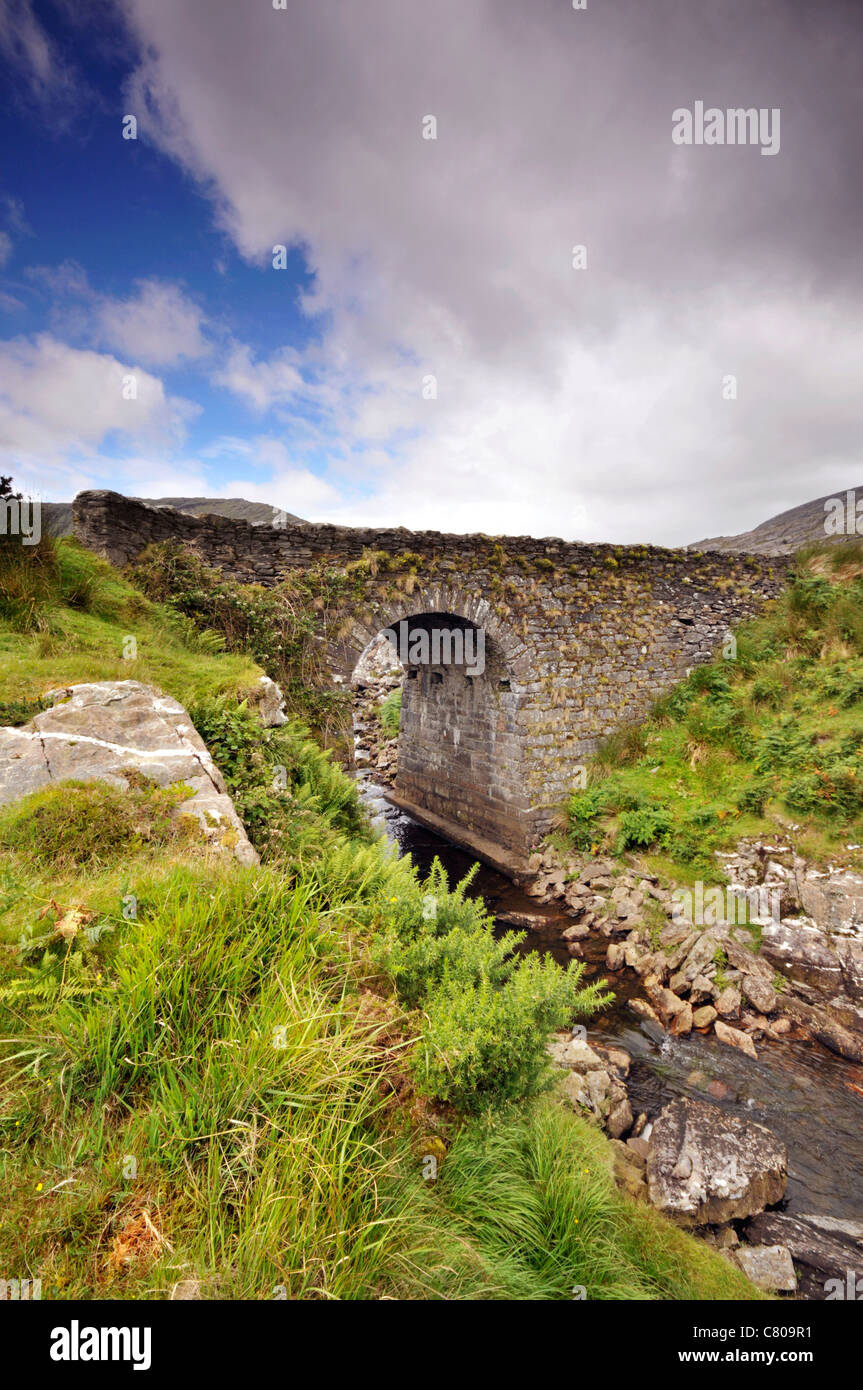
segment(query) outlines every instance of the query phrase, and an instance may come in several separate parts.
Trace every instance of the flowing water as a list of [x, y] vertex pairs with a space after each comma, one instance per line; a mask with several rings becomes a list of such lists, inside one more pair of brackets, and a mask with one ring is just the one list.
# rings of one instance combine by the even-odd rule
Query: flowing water
[[[794, 1215], [814, 1214], [863, 1224], [863, 1067], [848, 1063], [815, 1044], [760, 1041], [757, 1062], [716, 1040], [714, 1035], [671, 1038], [659, 1026], [638, 1020], [625, 1006], [637, 983], [628, 970], [609, 979], [617, 997], [611, 1009], [596, 1018], [587, 1034], [600, 1042], [620, 1044], [633, 1058], [628, 1086], [633, 1113], [646, 1112], [652, 1120], [669, 1100], [681, 1095], [699, 1097], [769, 1128], [788, 1148], [789, 1176], [785, 1209]], [[409, 854], [422, 873], [439, 857], [453, 884], [464, 877], [474, 862], [470, 854], [425, 828], [386, 801], [385, 789], [360, 773], [361, 792], [368, 809], [401, 853]], [[548, 953], [564, 965], [570, 958], [559, 933], [568, 922], [557, 908], [541, 906], [494, 869], [481, 865], [469, 893], [482, 896], [490, 913], [525, 912], [547, 918], [548, 928], [531, 932], [521, 949]], [[605, 938], [591, 937], [581, 943], [589, 977], [604, 974]]]

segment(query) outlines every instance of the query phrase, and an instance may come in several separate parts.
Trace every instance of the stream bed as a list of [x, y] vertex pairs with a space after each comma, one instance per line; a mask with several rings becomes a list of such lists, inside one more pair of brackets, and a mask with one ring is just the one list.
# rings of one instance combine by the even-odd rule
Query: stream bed
[[[814, 1214], [863, 1229], [863, 1067], [841, 1059], [814, 1043], [760, 1041], [757, 1063], [708, 1034], [675, 1039], [655, 1024], [639, 1021], [627, 1008], [627, 999], [636, 993], [638, 982], [630, 970], [608, 977], [616, 999], [609, 1009], [594, 1019], [587, 1035], [606, 1044], [619, 1043], [633, 1058], [627, 1087], [634, 1115], [644, 1110], [652, 1120], [666, 1103], [680, 1095], [698, 1097], [767, 1127], [786, 1144], [788, 1152], [788, 1187], [783, 1209], [792, 1215]], [[427, 829], [386, 801], [386, 790], [360, 772], [361, 795], [375, 821], [393, 843], [425, 874], [436, 856], [443, 863], [452, 885], [464, 877], [475, 861], [470, 854]], [[524, 912], [548, 918], [548, 931], [531, 931], [521, 949], [549, 953], [563, 965], [571, 960], [560, 932], [569, 920], [555, 907], [544, 907], [495, 870], [482, 864], [470, 888], [471, 896], [482, 896], [490, 913]], [[605, 975], [606, 939], [593, 935], [581, 943], [589, 979]]]

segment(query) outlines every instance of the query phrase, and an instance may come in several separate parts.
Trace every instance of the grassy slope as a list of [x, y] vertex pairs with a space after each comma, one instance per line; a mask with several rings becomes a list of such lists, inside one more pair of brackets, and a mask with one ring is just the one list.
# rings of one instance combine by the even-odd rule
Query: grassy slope
[[863, 583], [858, 548], [845, 547], [842, 554], [813, 552], [801, 558], [797, 581], [763, 618], [738, 632], [736, 656], [698, 669], [659, 704], [652, 718], [613, 737], [592, 763], [587, 790], [571, 800], [568, 833], [582, 849], [650, 849], [654, 865], [681, 879], [717, 876], [713, 851], [728, 849], [742, 836], [789, 836], [800, 853], [811, 859], [863, 867], [863, 833]]
[[[222, 654], [217, 636], [196, 634], [193, 627], [144, 597], [107, 564], [67, 539], [52, 547], [53, 557], [34, 576], [23, 576], [21, 569], [0, 562], [0, 655], [3, 703], [32, 700], [47, 690], [66, 684], [103, 680], [134, 679], [154, 684], [187, 705], [208, 694], [249, 691], [260, 675], [260, 668], [248, 657]], [[131, 636], [136, 644], [136, 659], [123, 658]]]
[[[42, 1278], [43, 1297], [164, 1298], [178, 1280], [199, 1280], [202, 1297], [270, 1298], [281, 1285], [289, 1297], [569, 1299], [580, 1284], [591, 1298], [734, 1298], [755, 1296], [751, 1286], [723, 1260], [648, 1210], [636, 1207], [614, 1187], [605, 1138], [549, 1096], [464, 1121], [415, 1095], [404, 1069], [418, 1024], [368, 972], [368, 942], [397, 919], [420, 921], [425, 893], [408, 864], [333, 827], [344, 811], [302, 787], [330, 788], [333, 769], [320, 768], [300, 783], [302, 854], [251, 870], [215, 862], [193, 841], [141, 835], [125, 844], [121, 862], [95, 845], [58, 863], [50, 857], [51, 815], [64, 815], [63, 790], [42, 798], [39, 818], [0, 847], [0, 915], [7, 940], [30, 934], [25, 966], [14, 951], [4, 951], [0, 1112], [0, 1267], [11, 1276]], [[4, 638], [18, 659], [0, 686], [0, 701], [35, 695], [47, 685], [116, 675], [117, 650], [128, 630], [145, 634], [139, 674], [184, 697], [242, 689], [256, 670], [240, 658], [202, 652], [157, 607], [143, 603], [100, 563], [70, 547], [77, 585], [63, 579], [30, 610], [30, 620], [55, 644], [50, 658], [38, 655], [39, 633], [22, 631], [21, 596], [6, 600]], [[440, 1149], [441, 1135], [448, 1148], [436, 1184], [423, 1181], [422, 1155]], [[33, 977], [54, 991], [28, 1005], [14, 990]], [[3, 824], [19, 824], [29, 805], [21, 802]], [[68, 935], [51, 934], [60, 914]]]

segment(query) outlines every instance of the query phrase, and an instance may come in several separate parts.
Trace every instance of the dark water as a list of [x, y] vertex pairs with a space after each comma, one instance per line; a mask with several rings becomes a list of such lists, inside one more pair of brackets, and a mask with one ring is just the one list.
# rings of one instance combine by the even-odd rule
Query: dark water
[[[619, 1044], [632, 1056], [632, 1066], [628, 1086], [633, 1113], [645, 1112], [653, 1119], [667, 1102], [679, 1095], [698, 1097], [766, 1126], [787, 1144], [790, 1171], [785, 1209], [797, 1215], [811, 1213], [863, 1224], [863, 1068], [844, 1061], [815, 1044], [759, 1042], [757, 1063], [712, 1037], [671, 1038], [655, 1025], [638, 1020], [626, 1007], [626, 999], [637, 991], [630, 971], [610, 979], [617, 996], [611, 1009], [597, 1018], [587, 1034], [599, 1041]], [[363, 799], [390, 839], [424, 872], [439, 857], [453, 884], [462, 878], [475, 862], [471, 855], [423, 827], [385, 800], [384, 790], [361, 773]], [[482, 895], [491, 914], [518, 911], [546, 916], [549, 928], [530, 934], [521, 950], [539, 950], [566, 964], [570, 958], [559, 934], [569, 920], [555, 908], [540, 906], [494, 869], [482, 865], [470, 888], [471, 895]], [[588, 976], [604, 975], [605, 939], [592, 937], [583, 942]]]

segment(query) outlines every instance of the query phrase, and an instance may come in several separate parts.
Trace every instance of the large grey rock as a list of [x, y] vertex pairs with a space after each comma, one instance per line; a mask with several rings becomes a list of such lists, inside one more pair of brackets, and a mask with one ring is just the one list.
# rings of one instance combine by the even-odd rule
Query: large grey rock
[[548, 1051], [556, 1064], [583, 1074], [602, 1068], [602, 1058], [590, 1046], [587, 1042], [577, 1038], [563, 1039], [557, 1038], [548, 1044]]
[[821, 871], [810, 869], [802, 877], [799, 882], [800, 901], [805, 913], [813, 919], [819, 928], [829, 933], [863, 934], [863, 876], [847, 870]]
[[782, 1245], [788, 1249], [800, 1273], [799, 1292], [808, 1299], [826, 1299], [829, 1294], [828, 1281], [839, 1280], [843, 1286], [849, 1270], [863, 1275], [863, 1231], [853, 1223], [833, 1222], [819, 1215], [802, 1214], [798, 1217], [778, 1212], [763, 1212], [747, 1223], [746, 1234], [748, 1239], [770, 1245]]
[[735, 1252], [733, 1258], [752, 1283], [763, 1290], [770, 1292], [796, 1292], [797, 1283], [791, 1255], [786, 1246], [778, 1245], [740, 1246]]
[[769, 1130], [699, 1100], [680, 1098], [665, 1107], [652, 1128], [647, 1168], [650, 1203], [684, 1226], [719, 1224], [749, 1216], [782, 1199], [787, 1181], [787, 1159], [785, 1147]]
[[190, 786], [191, 796], [179, 806], [177, 814], [195, 816], [214, 848], [229, 849], [242, 864], [256, 863], [258, 859], [212, 758], [182, 704], [139, 682], [128, 680], [77, 685], [51, 692], [55, 703], [19, 728], [0, 728], [0, 804], [9, 803], [37, 790], [67, 780], [101, 780], [126, 790], [130, 784], [124, 772], [132, 768], [163, 788], [181, 782]]

